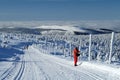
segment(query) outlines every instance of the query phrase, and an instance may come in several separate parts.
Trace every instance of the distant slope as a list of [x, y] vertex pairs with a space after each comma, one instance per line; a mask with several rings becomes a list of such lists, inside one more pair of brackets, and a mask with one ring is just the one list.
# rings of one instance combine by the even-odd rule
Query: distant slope
[[81, 35], [96, 34], [104, 34], [114, 32], [118, 33], [120, 31], [111, 30], [113, 29], [101, 28], [88, 28], [77, 26], [63, 26], [55, 25], [52, 25], [48, 26], [41, 26], [32, 28], [26, 27], [27, 28], [20, 27], [8, 28], [10, 27], [4, 28], [0, 28], [0, 32], [14, 32], [23, 33], [34, 34], [38, 34], [39, 35], [45, 32], [46, 31], [47, 31], [46, 34], [55, 34], [57, 31], [59, 35], [59, 32], [61, 34], [65, 34], [67, 32], [68, 34], [68, 31], [71, 35], [71, 33], [77, 35]]

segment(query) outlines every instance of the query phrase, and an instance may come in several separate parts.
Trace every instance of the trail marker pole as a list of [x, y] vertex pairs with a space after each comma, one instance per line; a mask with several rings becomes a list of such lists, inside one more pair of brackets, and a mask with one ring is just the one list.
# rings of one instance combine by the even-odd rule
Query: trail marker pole
[[88, 59], [90, 62], [91, 58], [91, 33], [89, 36], [89, 50]]
[[113, 46], [114, 34], [114, 32], [112, 32], [110, 45], [110, 49], [109, 60], [109, 65], [111, 62], [112, 54]]

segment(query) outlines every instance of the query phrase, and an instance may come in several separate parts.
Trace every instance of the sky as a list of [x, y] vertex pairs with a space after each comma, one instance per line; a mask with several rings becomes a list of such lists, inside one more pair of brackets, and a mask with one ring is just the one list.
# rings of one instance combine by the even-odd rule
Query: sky
[[52, 20], [57, 21], [68, 21], [85, 20], [120, 20], [120, 0], [0, 0], [0, 21], [28, 21], [35, 20], [39, 21], [40, 20], [47, 21]]

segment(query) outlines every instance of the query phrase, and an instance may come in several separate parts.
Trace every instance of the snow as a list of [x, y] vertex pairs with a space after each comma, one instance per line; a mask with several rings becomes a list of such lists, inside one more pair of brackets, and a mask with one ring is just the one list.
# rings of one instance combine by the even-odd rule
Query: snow
[[119, 75], [120, 77], [120, 70], [119, 69], [115, 67], [111, 67], [106, 65], [94, 63], [86, 62], [83, 63], [85, 64], [80, 66], [85, 67], [87, 66], [88, 69], [95, 70], [99, 72], [105, 73], [109, 74], [106, 76], [108, 77], [107, 80], [119, 80], [120, 79]]
[[[49, 30], [50, 34], [47, 35], [43, 34], [39, 35], [37, 34], [33, 34], [17, 32], [0, 32], [0, 80], [120, 80], [120, 54], [119, 50], [120, 44], [120, 33], [115, 33], [113, 44], [113, 49], [111, 59], [111, 64], [108, 64], [110, 50], [110, 46], [111, 34], [92, 34], [91, 37], [91, 51], [89, 51], [89, 35], [76, 35], [71, 32], [76, 31], [82, 31], [78, 27], [74, 27], [70, 25], [58, 25], [54, 24], [54, 25], [45, 26], [41, 25], [42, 26], [36, 25], [40, 27], [38, 28], [51, 29], [58, 29], [56, 30]], [[73, 62], [72, 51], [75, 46], [78, 46], [81, 53], [80, 58], [79, 56], [78, 66], [74, 67]], [[18, 25], [22, 25], [21, 24], [20, 22], [16, 23], [12, 22], [14, 23], [10, 25], [11, 28], [15, 26], [14, 24]], [[90, 56], [91, 60], [89, 62], [88, 59], [88, 52], [92, 53], [91, 54]], [[64, 31], [64, 35], [62, 31], [59, 31], [59, 29], [66, 30], [68, 31]], [[95, 26], [98, 24], [91, 23], [91, 26]], [[25, 26], [29, 23], [25, 23], [23, 25]], [[33, 22], [32, 25], [36, 26]]]
[[56, 57], [56, 56], [45, 54], [40, 52], [38, 49], [34, 48], [34, 46], [31, 46], [27, 49], [29, 50], [24, 50], [25, 54], [21, 56], [21, 61], [17, 62], [1, 62], [0, 65], [0, 78], [1, 80], [5, 79], [25, 80], [67, 80], [65, 79], [70, 80], [119, 80], [120, 72], [117, 68], [113, 68], [108, 66], [101, 65], [93, 63], [85, 62], [81, 62], [77, 63], [80, 64], [76, 67], [73, 66], [73, 62], [71, 61], [70, 61]]
[[85, 32], [85, 31], [78, 28], [79, 27], [69, 26], [71, 25], [61, 26], [56, 25], [48, 26], [43, 25], [35, 28], [49, 29], [59, 29], [69, 31], [74, 31]]

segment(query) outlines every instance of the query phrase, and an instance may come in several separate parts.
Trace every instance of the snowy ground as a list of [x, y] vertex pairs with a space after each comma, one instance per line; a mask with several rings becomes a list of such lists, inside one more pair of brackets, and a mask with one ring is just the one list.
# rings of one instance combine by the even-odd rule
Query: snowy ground
[[[4, 61], [0, 62], [0, 80], [120, 80], [120, 69], [110, 67], [103, 65], [87, 62], [79, 62], [77, 67], [74, 67], [72, 61], [67, 61], [69, 60], [59, 58], [55, 56], [41, 53], [40, 51], [32, 46], [31, 46], [27, 49], [29, 50], [24, 50], [24, 54], [22, 55], [17, 55], [21, 58], [20, 61]], [[110, 69], [112, 70], [109, 70]]]
[[[111, 33], [107, 34], [92, 34], [91, 45], [91, 55], [88, 55], [89, 51], [89, 39], [90, 39], [89, 35], [77, 35], [73, 34], [70, 30], [70, 34], [69, 32], [70, 29], [75, 31], [80, 30], [78, 26], [69, 28], [66, 24], [66, 27], [63, 26], [54, 26], [50, 28], [57, 29], [60, 27], [59, 30], [47, 30], [49, 26], [41, 26], [43, 25], [39, 26], [47, 29], [43, 30], [37, 29], [27, 29], [17, 28], [13, 29], [11, 28], [15, 26], [11, 25], [12, 27], [0, 29], [0, 76], [0, 80], [120, 80], [120, 33], [115, 33], [113, 44], [113, 47], [112, 54], [110, 57], [110, 50]], [[79, 58], [78, 66], [73, 66], [73, 62], [72, 51], [76, 45], [77, 47], [78, 45], [81, 54]], [[107, 62], [111, 56], [111, 65]], [[45, 32], [50, 33], [48, 34], [39, 34]], [[88, 60], [88, 58], [91, 58], [91, 61]], [[65, 28], [65, 30], [69, 30], [68, 31], [64, 31]], [[23, 27], [26, 26], [25, 24]], [[63, 30], [62, 32], [61, 29], [63, 29]]]

